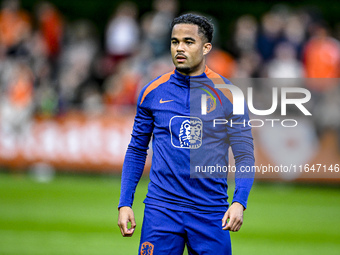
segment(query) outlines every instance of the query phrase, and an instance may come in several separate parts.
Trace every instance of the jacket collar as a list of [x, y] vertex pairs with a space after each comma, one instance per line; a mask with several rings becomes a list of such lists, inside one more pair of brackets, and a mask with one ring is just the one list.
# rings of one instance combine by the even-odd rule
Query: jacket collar
[[174, 76], [174, 77], [178, 83], [175, 84], [185, 86], [190, 86], [190, 83], [194, 82], [196, 80], [198, 81], [202, 79], [207, 78], [207, 74], [206, 74], [209, 70], [209, 69], [206, 65], [205, 71], [201, 74], [196, 76], [192, 76], [184, 75], [180, 73], [175, 69]]

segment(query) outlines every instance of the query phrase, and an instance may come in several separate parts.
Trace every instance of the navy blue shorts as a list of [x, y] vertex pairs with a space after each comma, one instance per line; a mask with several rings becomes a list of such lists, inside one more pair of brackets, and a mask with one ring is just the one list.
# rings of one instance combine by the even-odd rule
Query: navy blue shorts
[[231, 244], [229, 231], [222, 230], [222, 219], [225, 212], [213, 212], [211, 213], [175, 211], [161, 207], [146, 205], [145, 209], [139, 250], [139, 254], [144, 255], [182, 255], [186, 244], [189, 255], [195, 254], [204, 255], [202, 254], [223, 255], [231, 255]]

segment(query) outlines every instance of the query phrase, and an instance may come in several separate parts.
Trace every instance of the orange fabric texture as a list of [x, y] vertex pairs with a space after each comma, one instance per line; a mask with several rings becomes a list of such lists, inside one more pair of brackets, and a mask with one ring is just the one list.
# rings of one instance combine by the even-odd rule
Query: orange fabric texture
[[143, 96], [142, 97], [140, 105], [142, 104], [146, 96], [153, 90], [163, 83], [169, 80], [171, 75], [175, 72], [173, 71], [168, 73], [167, 73], [163, 75], [158, 79], [156, 80], [148, 86], [144, 92]]

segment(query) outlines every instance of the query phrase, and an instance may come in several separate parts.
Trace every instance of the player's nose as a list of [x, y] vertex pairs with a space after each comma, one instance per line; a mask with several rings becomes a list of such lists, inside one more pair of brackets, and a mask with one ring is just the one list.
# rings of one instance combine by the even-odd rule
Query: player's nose
[[185, 51], [183, 45], [183, 44], [181, 41], [179, 44], [178, 42], [178, 46], [176, 50], [178, 52], [184, 52]]

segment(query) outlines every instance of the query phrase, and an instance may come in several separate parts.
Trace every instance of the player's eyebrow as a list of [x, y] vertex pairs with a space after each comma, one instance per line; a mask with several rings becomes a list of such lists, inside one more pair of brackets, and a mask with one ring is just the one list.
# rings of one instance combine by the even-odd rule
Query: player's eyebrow
[[[190, 37], [186, 37], [182, 39], [186, 40], [184, 41], [190, 41], [188, 40], [193, 41], [195, 42], [196, 41], [194, 38]], [[179, 39], [175, 37], [173, 37], [172, 36], [171, 41], [174, 40], [179, 41]]]
[[192, 41], [196, 41], [194, 38], [190, 37], [185, 37], [184, 40], [188, 41], [188, 40]]

